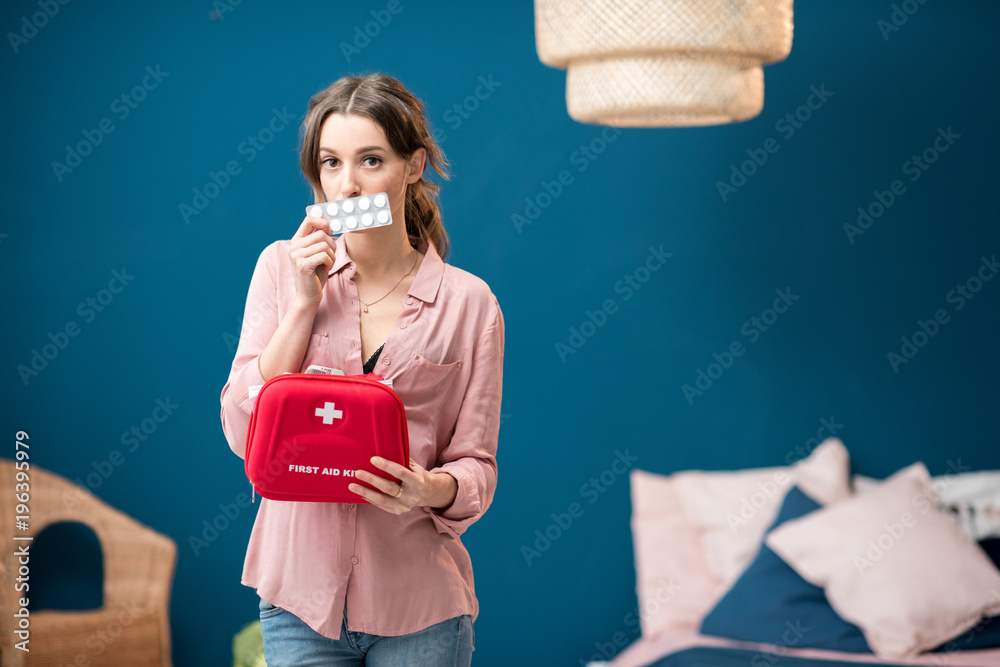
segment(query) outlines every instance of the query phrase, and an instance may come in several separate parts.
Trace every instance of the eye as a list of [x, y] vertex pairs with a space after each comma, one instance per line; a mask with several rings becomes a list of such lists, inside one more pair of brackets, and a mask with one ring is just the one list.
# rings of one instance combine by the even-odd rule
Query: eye
[[[367, 166], [376, 167], [384, 161], [382, 159], [376, 156], [368, 156], [364, 158], [363, 163], [367, 165]], [[374, 160], [374, 163], [369, 162]]]
[[320, 161], [321, 166], [325, 165], [331, 168], [333, 168], [337, 165], [333, 164], [338, 160], [334, 157], [330, 157]]

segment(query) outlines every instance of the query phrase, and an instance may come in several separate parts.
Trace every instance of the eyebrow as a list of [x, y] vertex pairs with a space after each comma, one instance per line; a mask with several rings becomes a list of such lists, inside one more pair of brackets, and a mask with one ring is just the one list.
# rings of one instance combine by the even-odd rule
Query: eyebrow
[[[382, 146], [372, 145], [359, 148], [356, 152], [360, 154], [361, 153], [376, 151], [383, 151], [385, 150]], [[319, 148], [320, 153], [326, 152], [327, 153], [336, 154], [336, 152], [332, 149], [324, 147]]]

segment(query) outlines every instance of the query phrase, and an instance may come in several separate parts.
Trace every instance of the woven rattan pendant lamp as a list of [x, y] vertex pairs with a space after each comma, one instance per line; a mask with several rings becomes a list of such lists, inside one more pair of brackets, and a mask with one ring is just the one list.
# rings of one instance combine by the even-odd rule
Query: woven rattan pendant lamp
[[616, 126], [701, 126], [743, 121], [757, 116], [763, 108], [763, 66], [786, 58], [792, 46], [793, 0], [535, 0], [536, 41], [539, 60], [549, 66], [567, 70], [566, 96], [569, 115], [578, 122]]

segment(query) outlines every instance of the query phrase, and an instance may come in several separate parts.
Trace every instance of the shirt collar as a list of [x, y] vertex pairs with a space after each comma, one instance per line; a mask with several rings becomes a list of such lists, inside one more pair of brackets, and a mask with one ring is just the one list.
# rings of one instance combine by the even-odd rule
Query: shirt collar
[[[436, 297], [444, 272], [444, 263], [432, 242], [428, 240], [422, 240], [408, 233], [409, 244], [425, 255], [408, 292], [409, 295], [431, 304]], [[335, 263], [329, 272], [331, 276], [349, 265], [353, 267], [354, 263], [348, 256], [345, 239], [346, 234], [341, 234], [337, 240]]]

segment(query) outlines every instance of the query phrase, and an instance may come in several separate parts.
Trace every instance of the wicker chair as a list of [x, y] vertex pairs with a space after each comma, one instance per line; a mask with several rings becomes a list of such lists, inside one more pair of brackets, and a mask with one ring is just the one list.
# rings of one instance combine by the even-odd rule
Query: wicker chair
[[[0, 488], [3, 498], [0, 508], [0, 538], [6, 545], [0, 553], [0, 662], [6, 667], [45, 667], [84, 664], [94, 667], [171, 667], [171, 649], [169, 619], [169, 600], [178, 549], [172, 539], [149, 528], [105, 503], [88, 491], [62, 477], [32, 465], [30, 469], [30, 531], [15, 530], [14, 491], [16, 482], [14, 461], [0, 458]], [[47, 526], [60, 522], [79, 522], [92, 528], [101, 544], [104, 561], [103, 607], [95, 610], [77, 611], [42, 610], [30, 613], [30, 653], [17, 649], [14, 644], [21, 640], [14, 634], [18, 598], [29, 594], [15, 592], [14, 583], [20, 565], [13, 551], [22, 545], [31, 545], [31, 541], [13, 541], [14, 537], [36, 536]]]

